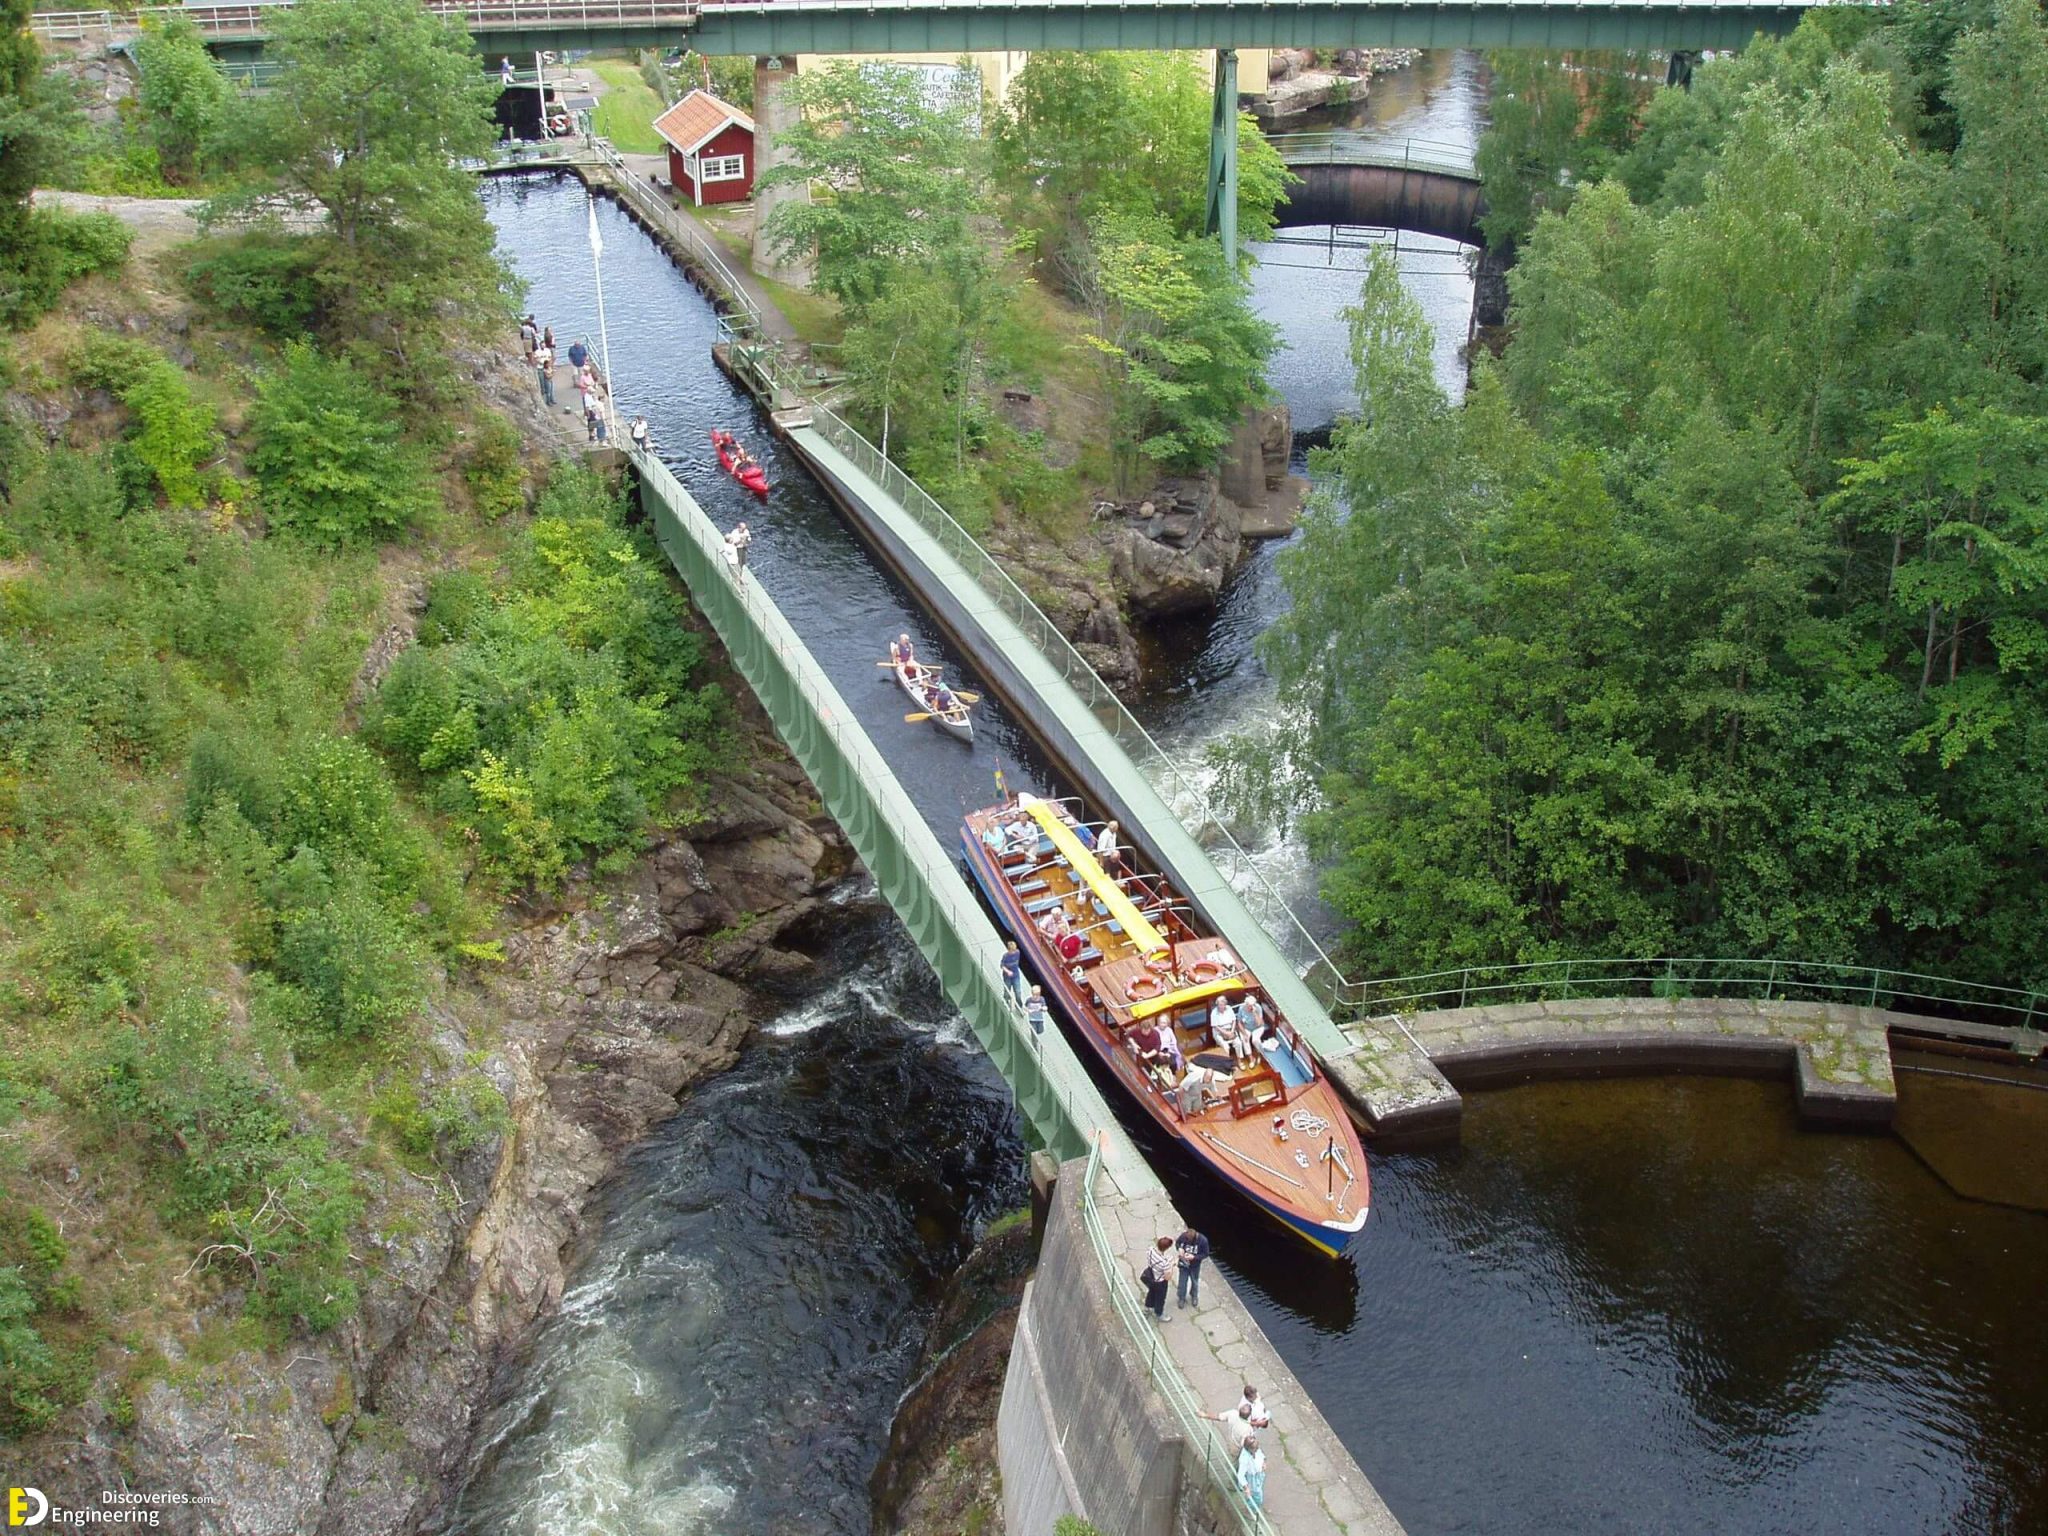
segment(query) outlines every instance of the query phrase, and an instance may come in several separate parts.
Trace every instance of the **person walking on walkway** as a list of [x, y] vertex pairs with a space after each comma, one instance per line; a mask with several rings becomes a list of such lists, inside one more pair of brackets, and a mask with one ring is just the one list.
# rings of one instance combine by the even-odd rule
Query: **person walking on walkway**
[[1002, 980], [1006, 991], [1021, 1005], [1027, 997], [1023, 987], [1021, 953], [1015, 939], [1007, 941], [1005, 950], [1000, 962]]
[[644, 416], [636, 416], [630, 427], [630, 436], [634, 447], [644, 453], [650, 448], [650, 437], [648, 425]]
[[1024, 1003], [1024, 1008], [1026, 1019], [1035, 1035], [1042, 1035], [1047, 1021], [1047, 1005], [1041, 988], [1034, 985]]
[[541, 395], [546, 405], [552, 408], [556, 403], [553, 387], [553, 353], [551, 347], [544, 343], [533, 354], [535, 367]]
[[1177, 1306], [1183, 1310], [1191, 1304], [1199, 1307], [1199, 1278], [1202, 1266], [1211, 1251], [1210, 1239], [1189, 1226], [1180, 1235], [1176, 1243], [1178, 1263], [1178, 1283]]
[[1239, 1450], [1236, 1470], [1240, 1491], [1254, 1510], [1262, 1509], [1265, 1486], [1266, 1462], [1255, 1433], [1247, 1434]]
[[1142, 1272], [1146, 1290], [1145, 1306], [1161, 1321], [1165, 1320], [1167, 1295], [1175, 1264], [1174, 1241], [1171, 1237], [1163, 1236], [1156, 1239], [1154, 1248], [1148, 1256]]

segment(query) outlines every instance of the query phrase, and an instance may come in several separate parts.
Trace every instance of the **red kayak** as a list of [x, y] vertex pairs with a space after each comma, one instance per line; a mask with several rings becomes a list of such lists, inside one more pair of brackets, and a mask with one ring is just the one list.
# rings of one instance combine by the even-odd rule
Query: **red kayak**
[[721, 466], [744, 486], [758, 496], [765, 499], [769, 489], [766, 473], [759, 463], [749, 459], [743, 463], [737, 463], [737, 456], [744, 451], [735, 436], [727, 431], [713, 429], [711, 435]]

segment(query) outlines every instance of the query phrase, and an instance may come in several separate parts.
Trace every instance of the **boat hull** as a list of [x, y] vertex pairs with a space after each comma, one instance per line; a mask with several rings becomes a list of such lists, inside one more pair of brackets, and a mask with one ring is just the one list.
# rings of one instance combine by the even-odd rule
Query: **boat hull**
[[740, 484], [759, 498], [765, 500], [769, 489], [765, 471], [757, 463], [735, 468], [734, 452], [738, 443], [728, 434], [714, 431], [712, 439], [721, 467]]
[[[1219, 1153], [1217, 1137], [1200, 1137], [1203, 1121], [1184, 1121], [1145, 1080], [1132, 1056], [1091, 1019], [1084, 994], [1046, 953], [1000, 865], [970, 826], [963, 828], [962, 844], [974, 881], [1006, 930], [1016, 937], [1054, 1012], [1072, 1038], [1084, 1045], [1132, 1106], [1143, 1110], [1154, 1126], [1206, 1173], [1247, 1200], [1269, 1218], [1328, 1257], [1340, 1257], [1365, 1225], [1370, 1208], [1364, 1154], [1352, 1135], [1343, 1105], [1322, 1074], [1287, 1101], [1286, 1114], [1299, 1110], [1341, 1129], [1355, 1159], [1355, 1209], [1319, 1212], [1306, 1201], [1282, 1200], [1236, 1165], [1236, 1159], [1252, 1160], [1235, 1147]], [[1311, 1181], [1320, 1174], [1340, 1184], [1354, 1176], [1311, 1164], [1306, 1168], [1291, 1164], [1293, 1174], [1277, 1170], [1289, 1183]], [[1270, 1175], [1299, 1143], [1275, 1143], [1261, 1148]]]
[[960, 707], [956, 716], [949, 717], [930, 711], [916, 682], [903, 666], [895, 665], [891, 670], [911, 703], [913, 710], [927, 713], [931, 723], [944, 733], [966, 743], [973, 743], [974, 733], [969, 711], [966, 706]]

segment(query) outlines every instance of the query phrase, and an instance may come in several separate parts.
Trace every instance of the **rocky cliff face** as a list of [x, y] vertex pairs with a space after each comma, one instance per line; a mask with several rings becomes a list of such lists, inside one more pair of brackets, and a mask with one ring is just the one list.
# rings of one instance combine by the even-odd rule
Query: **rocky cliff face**
[[[100, 1488], [192, 1491], [216, 1502], [165, 1511], [164, 1530], [263, 1536], [389, 1536], [431, 1525], [462, 1468], [490, 1377], [558, 1298], [585, 1230], [584, 1209], [596, 1187], [692, 1083], [733, 1063], [762, 1008], [746, 984], [807, 968], [797, 935], [853, 861], [798, 769], [763, 739], [751, 769], [716, 786], [708, 814], [615, 881], [581, 883], [548, 908], [515, 914], [502, 935], [508, 960], [500, 974], [451, 995], [437, 1023], [447, 1060], [477, 1059], [507, 1099], [511, 1126], [481, 1145], [445, 1157], [438, 1181], [405, 1177], [374, 1196], [362, 1259], [364, 1300], [357, 1317], [325, 1336], [295, 1339], [275, 1355], [252, 1348], [191, 1353], [167, 1344], [172, 1366], [120, 1416], [102, 1411], [51, 1495], [92, 1501]], [[232, 1340], [237, 1297], [226, 1296], [209, 1334]]]
[[1146, 499], [1113, 508], [1119, 523], [1112, 535], [1111, 575], [1134, 613], [1149, 618], [1178, 616], [1215, 606], [1225, 581], [1243, 558], [1247, 540], [1281, 536], [1293, 529], [1307, 484], [1288, 470], [1293, 435], [1288, 407], [1276, 405], [1246, 414], [1216, 476], [1163, 480]]
[[1418, 55], [1417, 50], [1348, 48], [1339, 50], [1275, 49], [1270, 56], [1267, 90], [1248, 97], [1248, 107], [1261, 122], [1283, 130], [1303, 126], [1293, 120], [1314, 109], [1335, 106], [1355, 106], [1367, 100], [1371, 78], [1411, 64]]

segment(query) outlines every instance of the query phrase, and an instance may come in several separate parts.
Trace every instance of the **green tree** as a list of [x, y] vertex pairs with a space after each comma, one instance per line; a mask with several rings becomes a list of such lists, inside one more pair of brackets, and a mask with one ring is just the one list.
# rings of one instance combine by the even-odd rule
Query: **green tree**
[[30, 0], [0, 0], [0, 327], [24, 326], [54, 304], [67, 283], [95, 271], [117, 268], [125, 261], [130, 236], [116, 218], [102, 214], [75, 216], [30, 207], [34, 187], [52, 181], [78, 134], [74, 105], [43, 76], [39, 49], [29, 28]]
[[1116, 420], [1112, 435], [1120, 484], [1132, 485], [1144, 460], [1186, 469], [1211, 465], [1226, 444], [1245, 406], [1259, 399], [1264, 391], [1264, 366], [1274, 343], [1275, 331], [1252, 312], [1241, 278], [1229, 270], [1215, 241], [1180, 236], [1160, 217], [1102, 215], [1091, 229], [1088, 269], [1081, 274], [1081, 289], [1093, 323], [1085, 339], [1111, 366]]
[[974, 126], [980, 104], [964, 90], [937, 104], [927, 100], [925, 73], [908, 67], [838, 61], [800, 77], [787, 87], [802, 115], [781, 140], [786, 160], [763, 175], [760, 186], [813, 185], [815, 197], [781, 204], [770, 218], [770, 236], [785, 259], [804, 260], [815, 251], [818, 284], [856, 316], [885, 292], [900, 268], [932, 266], [973, 241], [972, 221], [986, 208], [983, 146]]
[[496, 86], [478, 64], [461, 20], [400, 0], [308, 0], [279, 14], [270, 50], [281, 69], [267, 90], [238, 99], [221, 138], [243, 173], [241, 184], [209, 206], [216, 217], [273, 212], [280, 202], [324, 218], [321, 281], [341, 333], [372, 338], [406, 367], [425, 368], [428, 351], [408, 352], [411, 333], [437, 331], [445, 314], [493, 313], [505, 305], [505, 275], [494, 258], [494, 235], [462, 161], [486, 153], [496, 134], [491, 115]]
[[256, 440], [248, 458], [272, 524], [315, 545], [333, 549], [358, 546], [399, 532], [425, 513], [431, 502], [419, 453], [404, 445], [397, 408], [358, 367], [322, 356], [309, 342], [288, 343], [280, 366], [257, 385], [257, 401], [249, 416]]
[[165, 179], [175, 184], [186, 184], [201, 178], [204, 150], [218, 128], [231, 93], [226, 80], [209, 54], [193, 21], [175, 14], [147, 18], [135, 48], [141, 79], [138, 95]]
[[[1042, 259], [1068, 262], [1084, 248], [1091, 222], [1100, 214], [1160, 214], [1182, 235], [1200, 235], [1205, 217], [1211, 98], [1206, 55], [1191, 53], [1034, 53], [1014, 81], [993, 122], [994, 167], [1017, 219], [1034, 233]], [[1292, 179], [1279, 155], [1248, 114], [1238, 114], [1240, 237], [1255, 242], [1270, 233], [1278, 206]]]

